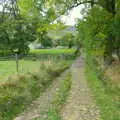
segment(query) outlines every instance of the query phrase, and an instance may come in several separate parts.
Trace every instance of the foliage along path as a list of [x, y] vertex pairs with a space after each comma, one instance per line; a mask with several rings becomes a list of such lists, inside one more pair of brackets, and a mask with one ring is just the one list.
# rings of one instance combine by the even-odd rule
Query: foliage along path
[[70, 96], [69, 94], [68, 99], [66, 105], [64, 106], [62, 112], [61, 110], [61, 114], [62, 120], [100, 120], [100, 113], [98, 107], [96, 106], [96, 102], [93, 98], [93, 96], [90, 90], [87, 85], [87, 83], [85, 79], [84, 70], [84, 60], [82, 58], [78, 58], [72, 66], [71, 68], [72, 80], [72, 84], [70, 92]]
[[[95, 101], [94, 99], [93, 101], [93, 96], [90, 90], [87, 85], [84, 74], [84, 62], [82, 58], [78, 58], [73, 64], [71, 68], [72, 80], [72, 84], [70, 92], [66, 103], [62, 109], [60, 113], [61, 119], [64, 120], [101, 120], [100, 117], [100, 113]], [[46, 119], [44, 118], [47, 117], [44, 113], [52, 106], [52, 102], [56, 94], [59, 89], [61, 83], [65, 78], [65, 77], [69, 72], [67, 71], [64, 73], [45, 91], [42, 96], [34, 101], [33, 102], [23, 113], [13, 120], [32, 120], [36, 118], [40, 118], [40, 120]]]

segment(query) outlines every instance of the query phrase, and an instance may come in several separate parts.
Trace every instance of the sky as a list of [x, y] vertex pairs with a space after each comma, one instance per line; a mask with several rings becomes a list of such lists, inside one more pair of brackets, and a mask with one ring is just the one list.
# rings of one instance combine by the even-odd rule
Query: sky
[[78, 18], [82, 18], [81, 12], [83, 7], [85, 6], [81, 5], [77, 7], [72, 9], [68, 15], [67, 16], [63, 15], [62, 14], [61, 19], [63, 22], [64, 23], [67, 25], [75, 25]]
[[[63, 15], [62, 14], [61, 19], [63, 22], [64, 23], [67, 25], [71, 25], [71, 26], [75, 25], [78, 18], [82, 18], [81, 12], [82, 8], [85, 8], [83, 7], [85, 6], [81, 5], [77, 7], [72, 9], [69, 13], [68, 15]], [[0, 10], [1, 12], [2, 8], [0, 5]]]

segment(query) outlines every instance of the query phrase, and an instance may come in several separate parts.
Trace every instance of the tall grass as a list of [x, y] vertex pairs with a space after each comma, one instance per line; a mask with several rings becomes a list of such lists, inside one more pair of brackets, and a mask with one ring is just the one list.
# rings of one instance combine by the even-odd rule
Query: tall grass
[[115, 85], [111, 85], [111, 84], [108, 78], [105, 79], [105, 78], [101, 72], [103, 71], [101, 71], [96, 68], [98, 67], [93, 64], [92, 65], [88, 64], [86, 66], [86, 71], [85, 71], [89, 85], [91, 88], [95, 96], [95, 98], [99, 106], [101, 113], [102, 119], [105, 120], [120, 120], [120, 94], [119, 90], [115, 87], [112, 87]]

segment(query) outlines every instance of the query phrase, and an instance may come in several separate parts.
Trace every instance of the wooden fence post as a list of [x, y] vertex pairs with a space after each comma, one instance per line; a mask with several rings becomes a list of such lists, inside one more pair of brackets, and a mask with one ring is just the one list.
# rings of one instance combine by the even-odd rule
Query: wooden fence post
[[16, 65], [16, 69], [17, 75], [19, 72], [19, 60], [18, 55], [19, 54], [15, 53]]

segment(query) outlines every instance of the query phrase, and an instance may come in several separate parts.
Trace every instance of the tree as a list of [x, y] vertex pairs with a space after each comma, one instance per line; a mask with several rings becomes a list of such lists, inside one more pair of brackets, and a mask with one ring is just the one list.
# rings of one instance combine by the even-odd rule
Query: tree
[[[45, 8], [44, 7], [43, 3], [45, 3], [45, 1], [44, 0], [40, 2], [39, 0], [4, 0], [0, 2], [0, 5], [2, 5], [2, 11], [0, 15], [1, 19], [0, 24], [0, 31], [2, 31], [2, 33], [0, 37], [1, 48], [5, 50], [9, 50], [12, 51], [17, 50], [19, 54], [20, 53], [24, 53], [28, 52], [28, 46], [29, 42], [31, 42], [37, 39], [38, 35], [37, 28], [42, 29], [49, 24], [53, 20], [52, 15], [54, 16], [53, 13], [52, 9], [45, 9], [48, 11], [44, 11]], [[50, 47], [51, 41], [49, 37], [44, 34], [38, 37], [44, 38], [44, 42], [43, 40], [41, 40], [44, 45], [48, 45], [48, 43]], [[46, 17], [50, 17], [51, 16], [50, 20]], [[47, 41], [49, 38], [49, 42]], [[44, 31], [43, 29], [42, 31]]]
[[[112, 30], [111, 29], [112, 27], [115, 22], [115, 18], [117, 13], [116, 8], [117, 10], [117, 4], [118, 6], [119, 2], [114, 0], [73, 0], [75, 1], [69, 0], [65, 2], [64, 0], [61, 0], [56, 3], [61, 4], [66, 4], [67, 11], [68, 10], [69, 10], [82, 4], [84, 4], [88, 7], [86, 8], [87, 10], [85, 11], [87, 11], [91, 10], [87, 8], [89, 8], [94, 9], [94, 7], [98, 7], [102, 10], [107, 12], [105, 13], [111, 14], [110, 21], [109, 23], [109, 21], [105, 24], [108, 25], [108, 23], [111, 24], [109, 27], [110, 28], [108, 29], [112, 31], [109, 31], [107, 34], [107, 38], [103, 42], [105, 46], [104, 53], [104, 61], [109, 64], [112, 62], [112, 53], [114, 50], [114, 43], [117, 43], [115, 42], [119, 40], [116, 40], [116, 38], [115, 33], [114, 35]], [[94, 13], [98, 13], [96, 10]], [[94, 17], [96, 16], [91, 16]], [[109, 18], [109, 15], [108, 16]]]
[[41, 31], [40, 33], [39, 31], [38, 38], [38, 42], [40, 42], [43, 47], [52, 47], [53, 45], [52, 39], [49, 37], [46, 31]]
[[75, 38], [74, 35], [72, 33], [68, 33], [62, 37], [59, 42], [61, 46], [67, 46], [68, 48], [72, 48], [74, 45], [75, 40], [74, 42]]
[[[111, 18], [111, 13], [110, 15], [107, 11], [96, 6], [97, 7], [95, 7], [89, 11], [87, 15], [85, 16], [84, 20], [79, 21], [78, 28], [79, 33], [79, 37], [81, 41], [81, 42], [85, 48], [87, 53], [90, 56], [92, 52], [97, 51], [99, 52], [102, 51], [104, 52], [105, 50], [106, 45], [107, 47], [107, 42], [109, 34], [109, 33], [112, 29], [111, 28], [112, 19]], [[110, 21], [111, 19], [111, 23]]]
[[[112, 60], [112, 54], [115, 50], [119, 58], [120, 58], [119, 32], [119, 13], [120, 1], [118, 0], [117, 1], [113, 0], [66, 0], [68, 1], [62, 0], [30, 0], [3, 0], [0, 4], [1, 4], [3, 9], [0, 15], [1, 19], [0, 24], [2, 33], [0, 37], [1, 39], [1, 44], [4, 44], [6, 49], [6, 43], [11, 43], [12, 46], [13, 44], [17, 47], [21, 44], [26, 46], [31, 39], [29, 38], [35, 39], [35, 40], [39, 37], [41, 41], [41, 42], [45, 44], [50, 42], [47, 41], [48, 37], [45, 32], [47, 32], [48, 28], [48, 27], [55, 19], [59, 19], [60, 15], [67, 13], [69, 10], [82, 4], [86, 5], [86, 13], [84, 19], [80, 21], [79, 25], [78, 23], [79, 38], [82, 42], [82, 45], [84, 42], [86, 49], [86, 50], [95, 48], [102, 46], [104, 50], [103, 54], [105, 63], [110, 64], [111, 64]], [[69, 45], [67, 46], [71, 47], [73, 45], [72, 40], [68, 39], [70, 40], [67, 41]], [[13, 43], [17, 42], [15, 41], [19, 41], [19, 45]], [[26, 37], [26, 41], [25, 39], [24, 39], [26, 35], [31, 37]], [[70, 38], [69, 34], [66, 38]], [[19, 27], [19, 30], [16, 29], [16, 27]], [[30, 27], [32, 29], [26, 29]], [[42, 32], [44, 33], [46, 34], [42, 34]], [[21, 32], [22, 34], [23, 36], [21, 36]], [[3, 38], [4, 42], [2, 40]], [[15, 25], [14, 23], [15, 20]], [[24, 22], [19, 22], [22, 21]], [[64, 43], [63, 41], [62, 44]]]

